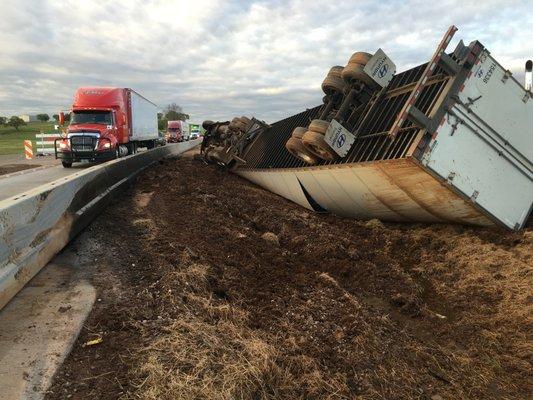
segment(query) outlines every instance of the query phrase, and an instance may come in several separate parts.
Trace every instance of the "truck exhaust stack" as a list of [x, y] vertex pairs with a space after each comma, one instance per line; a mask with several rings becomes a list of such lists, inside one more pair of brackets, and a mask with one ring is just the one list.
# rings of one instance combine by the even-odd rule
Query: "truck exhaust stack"
[[533, 82], [533, 62], [532, 60], [528, 60], [525, 65], [525, 88], [527, 91], [531, 91]]

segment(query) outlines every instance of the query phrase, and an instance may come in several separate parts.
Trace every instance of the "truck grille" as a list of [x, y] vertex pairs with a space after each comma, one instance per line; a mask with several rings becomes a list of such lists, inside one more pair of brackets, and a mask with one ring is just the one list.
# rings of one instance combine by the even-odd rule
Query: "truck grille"
[[86, 136], [73, 136], [70, 138], [70, 142], [72, 150], [78, 152], [83, 152], [94, 151], [98, 140], [96, 137]]

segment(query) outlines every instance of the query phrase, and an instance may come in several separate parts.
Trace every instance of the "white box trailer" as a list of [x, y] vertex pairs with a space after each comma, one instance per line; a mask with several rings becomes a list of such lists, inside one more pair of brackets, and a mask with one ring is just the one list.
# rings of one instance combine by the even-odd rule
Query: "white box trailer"
[[127, 88], [131, 107], [131, 140], [138, 141], [153, 140], [158, 138], [158, 130], [157, 117], [158, 107], [154, 104], [133, 90]]
[[533, 95], [493, 58], [489, 51], [477, 40], [466, 46], [460, 41], [453, 53], [444, 52], [457, 28], [451, 26], [429, 62], [395, 75], [388, 87], [374, 93], [363, 113], [356, 114], [357, 110], [341, 123], [356, 139], [344, 156], [309, 166], [289, 153], [284, 146], [294, 128], [308, 125], [310, 120], [318, 118], [325, 106], [319, 106], [273, 124], [248, 147], [236, 172], [262, 186], [308, 208], [363, 219], [377, 218], [388, 221], [452, 222], [487, 226], [495, 224], [518, 230], [526, 224], [533, 205]]
[[492, 217], [510, 228], [519, 228], [524, 225], [531, 210], [533, 199], [533, 99], [531, 94], [504, 68], [485, 49], [480, 55], [470, 73], [455, 95], [455, 101], [446, 111], [428, 146], [421, 159], [422, 164], [464, 197], [468, 198]]

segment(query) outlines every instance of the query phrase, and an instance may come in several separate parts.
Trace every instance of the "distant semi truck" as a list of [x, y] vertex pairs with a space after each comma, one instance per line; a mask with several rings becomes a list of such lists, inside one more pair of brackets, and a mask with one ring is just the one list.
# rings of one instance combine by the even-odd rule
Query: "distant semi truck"
[[[69, 168], [72, 164], [83, 160], [94, 161], [100, 161], [112, 159], [136, 153], [139, 147], [153, 148], [158, 144], [157, 106], [133, 90], [128, 88], [94, 87], [83, 87], [76, 91], [70, 115], [70, 123], [68, 127], [66, 137], [55, 140], [55, 152], [56, 158], [61, 159], [64, 167]], [[60, 112], [60, 123], [64, 125], [64, 114]]]
[[201, 134], [200, 125], [198, 124], [189, 124], [190, 129], [190, 139], [193, 140], [199, 138]]
[[187, 122], [179, 120], [175, 121], [168, 121], [167, 126], [166, 139], [168, 143], [173, 143], [185, 141], [189, 140], [190, 134], [189, 130], [189, 126]]

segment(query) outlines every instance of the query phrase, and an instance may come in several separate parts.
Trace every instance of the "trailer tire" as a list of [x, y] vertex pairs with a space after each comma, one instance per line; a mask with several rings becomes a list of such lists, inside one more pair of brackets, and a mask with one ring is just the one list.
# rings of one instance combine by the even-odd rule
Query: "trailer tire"
[[295, 127], [291, 135], [291, 137], [298, 139], [301, 139], [303, 135], [307, 130], [307, 128], [303, 127]]
[[301, 140], [303, 144], [310, 152], [314, 154], [318, 157], [326, 161], [330, 161], [336, 158], [336, 154], [330, 146], [326, 143], [324, 138], [324, 134], [309, 130], [303, 136]]
[[243, 123], [240, 118], [236, 117], [234, 118], [233, 118], [229, 125], [229, 129], [233, 131], [237, 131], [240, 130], [243, 124]]
[[355, 52], [350, 58], [348, 62], [348, 64], [359, 64], [365, 66], [372, 57], [373, 55], [369, 53], [363, 52]]
[[217, 128], [217, 132], [220, 134], [226, 134], [228, 130], [228, 125], [219, 125]]
[[333, 76], [327, 76], [324, 80], [321, 87], [323, 91], [326, 95], [332, 95], [336, 93], [342, 93], [344, 89], [345, 85], [345, 83], [342, 78], [337, 77]]
[[215, 122], [210, 120], [205, 120], [204, 122], [203, 120], [202, 127], [206, 130], [208, 130], [211, 126], [215, 124]]
[[62, 161], [62, 166], [65, 168], [71, 168], [72, 166], [72, 162], [70, 162]]
[[330, 124], [330, 122], [324, 120], [314, 119], [316, 120], [312, 120], [308, 128], [309, 131], [313, 131], [324, 135], [326, 132]]
[[315, 154], [311, 153], [303, 144], [301, 139], [293, 137], [291, 137], [285, 144], [286, 149], [295, 157], [306, 163], [310, 165], [314, 165], [319, 161]]
[[356, 63], [352, 63], [347, 65], [344, 69], [342, 73], [343, 80], [350, 85], [357, 81], [362, 82], [371, 88], [375, 88], [377, 84], [373, 81], [371, 77], [367, 75], [364, 71], [364, 66], [360, 64]]
[[148, 150], [155, 148], [155, 142], [153, 141], [149, 141], [148, 143], [147, 141], [147, 146], [146, 146]]
[[232, 121], [229, 126], [230, 130], [236, 132], [245, 130], [246, 126], [246, 124], [240, 120], [234, 122]]
[[332, 95], [336, 93], [342, 93], [345, 87], [345, 83], [342, 78], [342, 74], [343, 68], [342, 66], [333, 66], [329, 71], [327, 75], [322, 84], [322, 88], [323, 92], [327, 95]]

